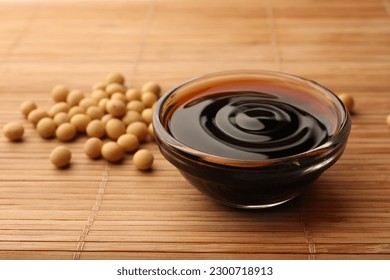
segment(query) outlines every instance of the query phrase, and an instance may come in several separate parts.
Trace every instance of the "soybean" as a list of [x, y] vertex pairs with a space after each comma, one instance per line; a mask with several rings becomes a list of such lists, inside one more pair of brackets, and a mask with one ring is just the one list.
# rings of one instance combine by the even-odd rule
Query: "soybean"
[[144, 122], [148, 125], [152, 123], [153, 113], [153, 109], [151, 108], [147, 108], [143, 110], [141, 115]]
[[105, 126], [109, 120], [114, 118], [111, 116], [113, 115], [107, 114], [106, 114], [101, 118], [101, 122], [102, 121]]
[[75, 107], [71, 107], [68, 112], [69, 119], [71, 119], [74, 115], [79, 114], [84, 114], [86, 112], [84, 108], [80, 106], [73, 106]]
[[153, 92], [157, 97], [159, 96], [161, 91], [161, 87], [157, 83], [153, 82], [146, 82], [142, 87], [142, 91], [145, 92]]
[[104, 98], [100, 100], [98, 104], [98, 107], [104, 111], [104, 112], [108, 112], [106, 110], [106, 106], [109, 100], [109, 98]]
[[51, 94], [54, 101], [55, 102], [65, 102], [69, 93], [69, 89], [66, 86], [62, 85], [56, 85], [52, 90]]
[[122, 86], [125, 82], [125, 79], [123, 75], [119, 73], [115, 72], [108, 74], [106, 78], [107, 84], [115, 83], [122, 84]]
[[57, 146], [59, 147], [54, 148], [51, 153], [50, 156], [50, 160], [52, 163], [54, 165], [59, 168], [66, 166], [70, 163], [72, 155], [70, 150], [66, 147], [62, 146]]
[[75, 126], [73, 124], [69, 123], [64, 123], [57, 127], [56, 131], [55, 135], [56, 134], [57, 139], [64, 142], [72, 140], [76, 135], [77, 131]]
[[95, 90], [91, 93], [91, 97], [98, 102], [102, 99], [104, 98], [108, 98], [110, 96], [104, 91], [106, 90], [101, 89], [97, 89]]
[[70, 123], [73, 124], [78, 132], [85, 132], [87, 126], [91, 119], [88, 115], [84, 114], [76, 114], [71, 118]]
[[138, 170], [147, 170], [151, 168], [153, 164], [154, 160], [154, 156], [153, 155], [150, 151], [145, 149], [141, 149], [136, 152], [133, 157], [133, 162], [135, 166]]
[[70, 108], [69, 104], [61, 101], [61, 102], [56, 103], [49, 109], [48, 113], [50, 117], [54, 117], [57, 113], [62, 112], [68, 112]]
[[69, 93], [66, 100], [69, 104], [70, 106], [74, 106], [78, 105], [80, 101], [84, 98], [84, 94], [81, 90], [75, 89], [77, 90], [73, 90], [70, 92]]
[[3, 135], [11, 141], [17, 141], [21, 140], [24, 134], [24, 129], [23, 125], [19, 122], [18, 122], [14, 121], [16, 122], [11, 122], [6, 124], [3, 128]]
[[80, 99], [79, 106], [83, 107], [86, 111], [89, 107], [96, 105], [97, 105], [97, 101], [94, 99], [90, 97], [86, 97], [81, 100]]
[[28, 100], [26, 101], [24, 101], [20, 106], [20, 110], [25, 117], [26, 117], [26, 119], [30, 112], [37, 108], [37, 106], [34, 101]]
[[102, 138], [105, 134], [105, 127], [104, 123], [100, 120], [93, 120], [87, 125], [86, 130], [86, 134], [90, 137]]
[[49, 117], [49, 114], [44, 110], [40, 108], [39, 108], [32, 110], [28, 115], [28, 121], [29, 121], [35, 126], [39, 121], [40, 120], [45, 117]]
[[142, 92], [140, 90], [132, 88], [127, 90], [125, 95], [126, 97], [129, 102], [135, 100], [141, 100]]
[[352, 113], [354, 108], [354, 102], [355, 104], [353, 97], [351, 95], [344, 93], [343, 93], [338, 96], [339, 98], [344, 104], [350, 113]]
[[84, 153], [90, 158], [95, 159], [100, 157], [103, 144], [103, 143], [99, 138], [93, 137], [92, 137], [85, 142], [84, 147]]
[[150, 92], [144, 92], [141, 97], [141, 100], [145, 107], [152, 107], [155, 102], [157, 101], [157, 97], [154, 93]]
[[138, 138], [134, 135], [130, 134], [126, 134], [122, 135], [118, 138], [117, 143], [127, 152], [132, 152], [136, 150], [138, 148], [139, 144]]
[[126, 130], [126, 127], [124, 123], [118, 119], [114, 118], [108, 121], [105, 128], [107, 136], [113, 140], [117, 140], [120, 136], [124, 134]]
[[58, 126], [69, 121], [69, 119], [68, 114], [64, 112], [59, 112], [61, 113], [57, 113], [54, 117], [53, 120], [56, 126]]
[[126, 88], [121, 84], [117, 83], [111, 83], [107, 85], [106, 90], [106, 91], [109, 95], [110, 97], [113, 94], [117, 92], [124, 93], [126, 92]]
[[140, 114], [136, 111], [128, 111], [124, 117], [122, 119], [123, 122], [126, 126], [134, 122], [142, 121], [142, 118]]
[[113, 162], [118, 161], [122, 159], [124, 155], [124, 150], [118, 143], [111, 141], [104, 144], [103, 145], [101, 151], [102, 156], [107, 160]]
[[43, 138], [47, 139], [53, 137], [55, 134], [56, 129], [56, 125], [53, 119], [46, 117], [44, 118], [42, 118], [38, 123], [36, 127], [36, 129], [39, 135]]
[[134, 122], [129, 125], [126, 130], [126, 133], [135, 135], [138, 139], [141, 142], [146, 139], [146, 138], [148, 134], [148, 129], [145, 123], [143, 122], [137, 121], [139, 122]]
[[114, 100], [109, 100], [106, 104], [106, 111], [112, 115], [114, 117], [123, 117], [126, 113], [126, 106], [124, 102], [120, 100], [116, 99], [112, 99]]
[[101, 119], [103, 117], [104, 113], [104, 111], [100, 108], [96, 106], [92, 106], [88, 108], [86, 114], [93, 120], [97, 119]]
[[116, 99], [120, 100], [124, 103], [126, 104], [127, 103], [127, 99], [123, 93], [117, 92], [115, 94], [114, 92], [111, 96], [112, 101], [113, 100]]
[[127, 110], [132, 111], [137, 111], [139, 113], [143, 113], [141, 112], [145, 109], [145, 105], [139, 100], [133, 100], [127, 103]]
[[95, 90], [105, 90], [105, 89], [107, 85], [107, 83], [103, 82], [99, 82], [95, 83], [92, 87], [93, 92]]

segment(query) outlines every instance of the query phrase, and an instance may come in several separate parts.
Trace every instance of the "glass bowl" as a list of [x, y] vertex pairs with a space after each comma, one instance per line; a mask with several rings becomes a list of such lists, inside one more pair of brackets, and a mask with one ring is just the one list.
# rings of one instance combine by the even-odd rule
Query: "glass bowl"
[[299, 195], [327, 169], [333, 165], [343, 153], [351, 127], [350, 116], [345, 106], [334, 93], [315, 82], [289, 74], [266, 71], [226, 71], [202, 76], [183, 83], [170, 90], [159, 99], [154, 111], [153, 120], [156, 142], [163, 156], [180, 171], [187, 181], [208, 196], [221, 203], [232, 207], [243, 208], [263, 208], [275, 206], [288, 201]]

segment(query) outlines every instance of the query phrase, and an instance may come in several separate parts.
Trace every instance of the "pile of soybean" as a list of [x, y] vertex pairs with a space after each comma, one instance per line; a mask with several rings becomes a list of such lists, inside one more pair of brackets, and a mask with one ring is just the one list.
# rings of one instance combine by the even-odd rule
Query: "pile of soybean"
[[[133, 163], [138, 170], [147, 170], [151, 168], [154, 160], [153, 154], [148, 149], [138, 149], [141, 143], [155, 138], [154, 137], [152, 122], [153, 109], [162, 91], [158, 83], [152, 82], [145, 83], [140, 89], [126, 87], [124, 75], [117, 73], [111, 73], [106, 78], [105, 82], [99, 82], [92, 86], [92, 91], [88, 95], [78, 89], [70, 90], [65, 85], [58, 85], [53, 88], [51, 94], [54, 104], [47, 110], [38, 107], [34, 101], [28, 100], [22, 103], [20, 107], [21, 112], [34, 127], [40, 136], [45, 139], [56, 138], [61, 142], [68, 142], [74, 140], [78, 134], [86, 134], [88, 138], [84, 145], [84, 153], [91, 159], [103, 158], [111, 162], [118, 162], [124, 157], [125, 153], [133, 153]], [[49, 157], [50, 161], [58, 168], [67, 166], [71, 160], [71, 151], [66, 146], [60, 145], [53, 149]], [[19, 122], [10, 122], [3, 127], [3, 133], [10, 141], [18, 141], [22, 139], [24, 132], [24, 125]]]

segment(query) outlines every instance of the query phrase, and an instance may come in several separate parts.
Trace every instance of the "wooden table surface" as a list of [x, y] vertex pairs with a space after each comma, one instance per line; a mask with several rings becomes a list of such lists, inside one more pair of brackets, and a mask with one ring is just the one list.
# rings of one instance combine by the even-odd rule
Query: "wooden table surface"
[[[386, 117], [390, 112], [390, 0], [250, 0], [62, 1], [0, 1], [0, 127], [12, 120], [22, 121], [27, 129], [22, 143], [12, 143], [0, 136], [0, 259], [390, 259], [390, 130], [386, 125]], [[24, 100], [33, 99], [43, 108], [49, 108], [51, 88], [58, 83], [89, 92], [92, 84], [104, 80], [108, 72], [119, 71], [125, 75], [128, 86], [137, 87], [150, 80], [158, 81], [165, 90], [190, 78], [210, 72], [231, 69], [263, 69], [287, 72], [315, 80], [337, 93], [350, 93], [357, 102], [348, 145], [342, 158], [317, 181], [304, 195], [283, 206], [261, 211], [244, 211], [227, 208], [210, 200], [189, 185], [161, 155], [154, 143], [143, 144], [155, 153], [155, 164], [152, 172], [145, 173], [135, 170], [129, 154], [122, 164], [109, 164], [102, 160], [88, 160], [82, 151], [85, 136], [66, 144], [74, 152], [70, 169], [56, 170], [47, 159], [51, 149], [60, 143], [56, 140], [43, 140], [19, 112], [19, 106]]]

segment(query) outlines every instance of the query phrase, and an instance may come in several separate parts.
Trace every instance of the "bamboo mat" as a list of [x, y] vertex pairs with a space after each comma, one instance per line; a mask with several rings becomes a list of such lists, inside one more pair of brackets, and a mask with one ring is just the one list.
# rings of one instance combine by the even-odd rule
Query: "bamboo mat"
[[148, 80], [158, 81], [165, 90], [187, 79], [210, 72], [232, 69], [262, 69], [283, 71], [313, 79], [338, 93], [344, 92], [352, 94], [356, 101], [356, 112], [352, 118], [352, 131], [346, 151], [340, 161], [321, 176], [311, 189], [299, 198], [280, 207], [261, 211], [234, 210], [215, 203], [190, 186], [160, 154], [154, 143], [145, 144], [155, 153], [155, 164], [152, 173], [136, 172], [129, 155], [121, 165], [87, 159], [82, 150], [83, 136], [68, 145], [73, 151], [73, 163], [69, 169], [57, 170], [48, 162], [48, 155], [58, 141], [41, 139], [28, 123], [23, 143], [10, 143], [0, 136], [0, 259], [390, 259], [390, 131], [384, 121], [390, 110], [390, 0], [205, 0], [189, 1], [171, 0], [133, 1], [0, 1], [0, 127], [10, 120], [24, 120], [18, 110], [21, 102], [31, 98], [43, 107], [50, 107], [49, 92], [58, 82], [88, 92], [93, 83], [103, 80], [107, 73], [117, 70], [125, 74], [128, 85], [139, 87]]

